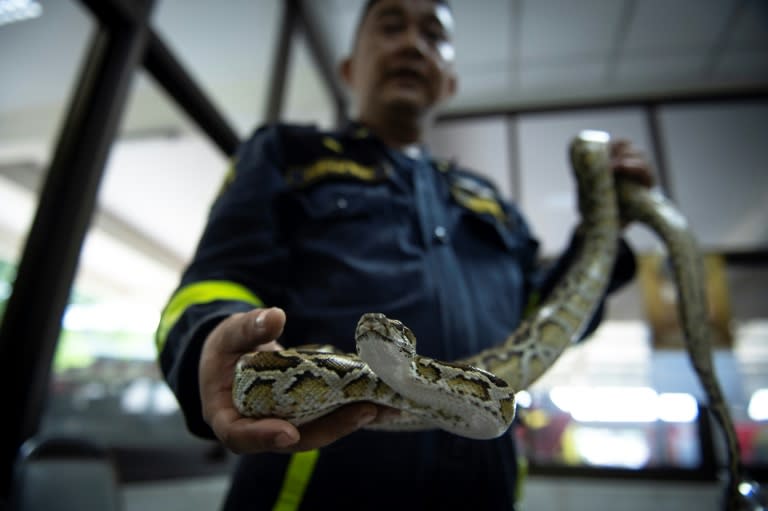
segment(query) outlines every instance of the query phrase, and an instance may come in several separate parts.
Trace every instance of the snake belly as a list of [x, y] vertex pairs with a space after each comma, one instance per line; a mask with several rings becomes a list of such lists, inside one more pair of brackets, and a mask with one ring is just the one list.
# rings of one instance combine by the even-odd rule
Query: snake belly
[[533, 314], [501, 343], [472, 357], [454, 362], [440, 361], [417, 355], [414, 334], [402, 323], [378, 313], [363, 314], [355, 330], [358, 354], [338, 353], [331, 346], [321, 350], [302, 346], [278, 352], [254, 352], [243, 355], [236, 366], [233, 385], [233, 402], [242, 415], [252, 417], [278, 417], [299, 425], [324, 415], [346, 404], [364, 401], [399, 409], [400, 414], [390, 414], [368, 427], [398, 431], [440, 428], [465, 437], [483, 439], [498, 437], [507, 431], [515, 416], [515, 392], [524, 388], [550, 367], [566, 347], [582, 333], [605, 292], [616, 256], [618, 233], [618, 207], [609, 161], [609, 136], [606, 132], [584, 131], [571, 142], [569, 155], [576, 179], [580, 216], [580, 244], [574, 259], [561, 280]]

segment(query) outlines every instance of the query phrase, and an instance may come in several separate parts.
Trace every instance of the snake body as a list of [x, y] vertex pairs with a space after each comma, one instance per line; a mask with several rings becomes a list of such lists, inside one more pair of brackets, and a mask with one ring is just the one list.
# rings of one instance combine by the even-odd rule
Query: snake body
[[302, 346], [281, 351], [245, 353], [235, 368], [233, 400], [241, 415], [253, 417], [280, 417], [300, 426], [345, 404], [362, 401], [371, 402], [398, 409], [400, 414], [389, 414], [367, 427], [396, 431], [440, 428], [468, 438], [489, 439], [506, 433], [515, 416], [515, 392], [527, 387], [552, 366], [567, 346], [580, 337], [604, 295], [616, 256], [620, 217], [645, 224], [663, 240], [673, 263], [687, 350], [694, 368], [708, 398], [709, 406], [725, 435], [728, 454], [727, 510], [752, 509], [739, 492], [739, 485], [744, 484], [737, 438], [728, 409], [713, 367], [700, 254], [684, 216], [661, 194], [621, 178], [615, 182], [609, 167], [609, 133], [586, 130], [575, 137], [570, 146], [570, 161], [575, 174], [580, 217], [578, 249], [569, 267], [547, 298], [500, 344], [464, 359], [447, 363], [417, 355], [415, 335], [402, 323], [378, 313], [362, 314], [355, 331], [357, 354], [341, 353], [329, 346]]
[[733, 421], [713, 364], [712, 351], [712, 330], [709, 325], [703, 263], [697, 241], [684, 215], [660, 192], [645, 189], [633, 182], [621, 180], [617, 184], [617, 192], [622, 215], [625, 219], [638, 222], [650, 228], [662, 241], [668, 252], [677, 294], [677, 305], [686, 349], [689, 359], [707, 398], [708, 406], [724, 437], [726, 454], [726, 480], [724, 507], [730, 511], [763, 509], [758, 500], [758, 484], [745, 479], [740, 448]]

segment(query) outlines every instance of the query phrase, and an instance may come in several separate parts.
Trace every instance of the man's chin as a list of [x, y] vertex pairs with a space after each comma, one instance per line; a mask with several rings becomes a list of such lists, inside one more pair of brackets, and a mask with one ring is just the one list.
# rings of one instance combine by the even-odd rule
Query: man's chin
[[423, 94], [407, 92], [391, 93], [382, 98], [385, 107], [389, 110], [401, 112], [404, 114], [418, 115], [430, 110], [433, 105], [424, 98]]

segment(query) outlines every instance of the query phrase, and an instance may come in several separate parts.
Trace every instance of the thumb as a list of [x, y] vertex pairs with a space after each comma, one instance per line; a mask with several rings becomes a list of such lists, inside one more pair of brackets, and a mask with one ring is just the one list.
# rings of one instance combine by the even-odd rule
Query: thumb
[[253, 350], [259, 345], [269, 343], [276, 340], [282, 333], [286, 319], [284, 311], [278, 308], [269, 308], [267, 309], [257, 309], [244, 313], [233, 315], [220, 325], [222, 329], [220, 341], [220, 347], [222, 351], [234, 353], [242, 353]]

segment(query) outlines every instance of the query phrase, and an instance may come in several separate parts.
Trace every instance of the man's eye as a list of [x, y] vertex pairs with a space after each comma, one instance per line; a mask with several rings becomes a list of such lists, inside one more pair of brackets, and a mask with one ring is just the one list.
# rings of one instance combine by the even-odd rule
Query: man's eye
[[439, 30], [424, 30], [424, 34], [427, 39], [432, 42], [437, 42], [445, 40], [445, 33]]
[[402, 23], [393, 22], [381, 23], [381, 29], [383, 33], [388, 34], [393, 34], [397, 33], [402, 30], [403, 26]]

